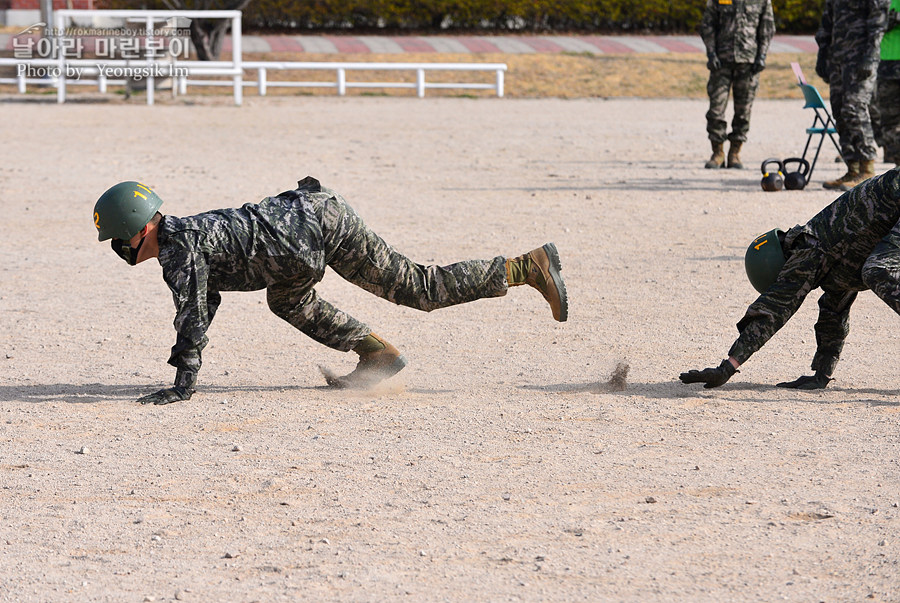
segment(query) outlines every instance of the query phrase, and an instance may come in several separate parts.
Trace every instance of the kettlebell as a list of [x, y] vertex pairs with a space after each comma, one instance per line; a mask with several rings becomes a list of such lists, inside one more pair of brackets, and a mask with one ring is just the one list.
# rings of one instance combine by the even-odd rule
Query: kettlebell
[[[784, 167], [782, 161], [776, 158], [771, 158], [764, 160], [761, 166], [761, 171], [763, 175], [761, 182], [762, 190], [769, 192], [773, 192], [780, 191], [784, 185], [783, 175]], [[770, 165], [777, 165], [777, 170], [773, 172], [766, 168]]]
[[[795, 157], [784, 159], [782, 163], [785, 172], [784, 181], [784, 187], [788, 190], [800, 190], [804, 189], [807, 183], [807, 177], [810, 167], [809, 162], [804, 159]], [[798, 167], [796, 171], [789, 172], [787, 168], [788, 164], [793, 164], [796, 163]]]

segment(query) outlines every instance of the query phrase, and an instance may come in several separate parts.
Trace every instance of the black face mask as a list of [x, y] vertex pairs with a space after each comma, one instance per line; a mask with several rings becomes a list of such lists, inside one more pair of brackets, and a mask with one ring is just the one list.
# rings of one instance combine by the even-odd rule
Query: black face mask
[[144, 242], [145, 238], [141, 238], [137, 247], [131, 248], [128, 241], [113, 238], [111, 241], [111, 246], [115, 253], [130, 265], [134, 266], [137, 262], [138, 254]]

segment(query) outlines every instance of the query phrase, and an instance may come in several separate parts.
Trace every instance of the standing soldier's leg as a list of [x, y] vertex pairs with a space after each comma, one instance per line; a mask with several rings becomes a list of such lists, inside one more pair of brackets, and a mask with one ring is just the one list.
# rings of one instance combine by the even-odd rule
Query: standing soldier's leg
[[847, 167], [846, 173], [837, 179], [823, 182], [823, 188], [840, 191], [845, 182], [852, 182], [857, 180], [859, 176], [860, 153], [853, 145], [852, 137], [844, 115], [845, 107], [844, 101], [846, 89], [845, 70], [841, 62], [833, 61], [829, 78], [830, 96], [830, 101], [842, 155]]
[[753, 64], [742, 64], [736, 66], [733, 86], [734, 106], [734, 114], [732, 122], [732, 132], [728, 137], [730, 141], [730, 145], [727, 163], [728, 168], [743, 168], [739, 155], [741, 147], [748, 137], [752, 107], [759, 86], [759, 74], [754, 74], [752, 70]]
[[709, 100], [709, 109], [706, 115], [708, 136], [712, 147], [712, 156], [704, 166], [709, 169], [720, 168], [725, 165], [725, 153], [723, 148], [727, 133], [726, 111], [729, 94], [732, 84], [732, 70], [735, 65], [726, 63], [718, 69], [710, 71], [707, 89]]
[[[877, 153], [869, 110], [869, 106], [873, 98], [875, 83], [875, 77], [874, 72], [870, 77], [863, 79], [858, 79], [854, 76], [844, 89], [842, 116], [845, 130], [849, 137], [852, 148], [860, 162], [860, 177], [857, 183], [874, 175], [874, 163]], [[845, 183], [847, 190], [856, 184]]]
[[880, 79], [878, 83], [877, 102], [880, 111], [882, 135], [884, 144], [884, 159], [886, 163], [893, 163], [900, 166], [900, 79]]
[[885, 147], [883, 134], [881, 113], [878, 101], [878, 90], [879, 80], [876, 76], [872, 97], [869, 104], [869, 112], [873, 135], [876, 146]]

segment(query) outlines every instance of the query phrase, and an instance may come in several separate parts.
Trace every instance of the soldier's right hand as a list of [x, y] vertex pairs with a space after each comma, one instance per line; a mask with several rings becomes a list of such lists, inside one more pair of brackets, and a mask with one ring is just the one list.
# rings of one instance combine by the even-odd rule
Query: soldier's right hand
[[194, 390], [175, 385], [174, 387], [163, 389], [151, 394], [141, 397], [136, 401], [143, 405], [151, 403], [155, 405], [162, 405], [190, 399]]
[[716, 54], [714, 53], [708, 53], [708, 61], [707, 66], [708, 70], [713, 71], [719, 70], [721, 67], [721, 63]]
[[704, 383], [705, 388], [712, 388], [721, 386], [729, 380], [737, 371], [727, 358], [717, 368], [707, 368], [703, 370], [692, 370], [680, 374], [679, 378], [684, 384], [697, 383]]

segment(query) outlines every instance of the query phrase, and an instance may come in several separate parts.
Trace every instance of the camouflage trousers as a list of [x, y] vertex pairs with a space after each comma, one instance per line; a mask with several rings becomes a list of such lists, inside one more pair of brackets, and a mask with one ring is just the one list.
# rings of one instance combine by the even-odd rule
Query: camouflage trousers
[[[396, 251], [368, 227], [350, 205], [339, 195], [327, 189], [307, 193], [322, 227], [327, 265], [346, 280], [388, 301], [428, 312], [434, 310], [483, 298], [503, 296], [508, 291], [505, 257], [498, 256], [491, 260], [470, 260], [443, 266], [426, 266], [416, 263]], [[319, 297], [314, 287], [317, 281], [308, 277], [269, 285], [267, 289], [267, 303], [274, 313], [317, 342], [341, 351], [351, 350], [372, 331], [368, 326]]]
[[[759, 84], [759, 74], [752, 74], [752, 63], [723, 63], [721, 68], [710, 72], [707, 88], [709, 99], [709, 109], [706, 114], [708, 135], [711, 142], [720, 143], [728, 139], [733, 142], [745, 142], [748, 136], [752, 106]], [[733, 92], [734, 115], [732, 121], [732, 132], [727, 134], [726, 110], [730, 92]]]
[[880, 132], [880, 141], [884, 149], [885, 162], [900, 164], [900, 79], [884, 79], [879, 76], [877, 84], [876, 104], [878, 108]]
[[842, 69], [842, 64], [832, 65], [829, 77], [830, 101], [841, 148], [841, 154], [846, 161], [874, 160], [877, 152], [869, 107], [873, 99], [876, 79], [874, 71], [868, 78], [860, 79], [855, 68], [849, 67]]

